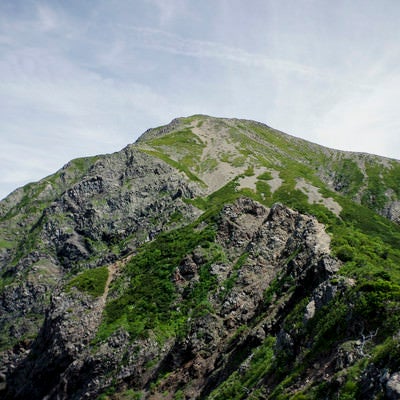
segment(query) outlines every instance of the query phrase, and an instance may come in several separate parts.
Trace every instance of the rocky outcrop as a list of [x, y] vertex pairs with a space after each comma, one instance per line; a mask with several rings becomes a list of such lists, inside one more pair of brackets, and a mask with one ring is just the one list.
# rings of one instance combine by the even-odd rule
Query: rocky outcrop
[[394, 202], [389, 202], [385, 207], [383, 211], [383, 215], [384, 215], [389, 219], [397, 223], [398, 224], [400, 224], [400, 202], [398, 201], [392, 201]]
[[390, 376], [386, 383], [386, 394], [389, 400], [393, 400], [398, 399], [400, 398], [400, 373], [396, 372], [391, 375]]
[[[192, 220], [200, 213], [192, 206], [183, 202], [182, 198], [190, 198], [202, 192], [197, 186], [189, 182], [168, 165], [128, 146], [124, 151], [100, 158], [89, 167], [84, 178], [76, 183], [68, 182], [67, 167], [59, 173], [67, 189], [44, 209], [41, 215], [32, 227], [26, 226], [39, 251], [24, 253], [26, 244], [22, 243], [18, 254], [4, 253], [1, 274], [14, 283], [7, 286], [0, 295], [0, 333], [2, 345], [6, 346], [36, 335], [42, 322], [49, 303], [49, 296], [65, 273], [72, 269], [85, 269], [114, 262], [117, 258], [131, 252], [140, 244], [153, 238], [162, 231]], [[177, 212], [180, 218], [171, 223], [171, 216]], [[9, 259], [20, 257], [14, 266]], [[44, 263], [47, 259], [47, 268], [40, 268]], [[38, 265], [40, 270], [36, 272]]]
[[[102, 398], [182, 399], [226, 399], [242, 393], [244, 398], [340, 397], [369, 399], [398, 397], [399, 366], [398, 319], [390, 316], [398, 311], [397, 254], [398, 227], [372, 212], [376, 211], [398, 223], [398, 190], [396, 186], [400, 163], [375, 156], [347, 154], [305, 142], [253, 122], [199, 116], [175, 120], [165, 127], [149, 130], [137, 143], [113, 154], [71, 161], [54, 175], [15, 191], [0, 204], [0, 397], [8, 399], [91, 399]], [[98, 283], [91, 273], [108, 269], [109, 276], [102, 294], [92, 290]], [[285, 200], [302, 213], [284, 205]], [[347, 262], [341, 272], [342, 263], [334, 255]]]
[[[88, 177], [67, 190], [60, 198], [45, 210], [42, 237], [43, 242], [49, 245], [55, 244], [55, 250], [63, 265], [69, 266], [80, 260], [86, 260], [95, 253], [98, 265], [104, 262], [99, 254], [98, 244], [112, 245], [120, 242], [131, 236], [136, 245], [146, 240], [168, 225], [170, 217], [178, 208], [186, 220], [191, 220], [196, 214], [195, 209], [181, 201], [182, 198], [191, 198], [200, 191], [196, 186], [189, 183], [168, 165], [132, 148], [127, 147], [122, 154], [108, 156], [98, 161], [90, 168]], [[151, 222], [157, 215], [157, 225]], [[102, 257], [109, 257], [110, 253], [104, 253]]]
[[[101, 319], [102, 303], [75, 291], [67, 294], [61, 290], [54, 294], [41, 332], [32, 348], [30, 355], [9, 377], [9, 398], [25, 398], [29, 393], [32, 398], [94, 398], [114, 381], [121, 387], [128, 385], [147, 392], [146, 397], [152, 398], [157, 395], [149, 389], [149, 383], [161, 374], [169, 374], [157, 390], [167, 389], [173, 392], [184, 386], [186, 395], [193, 399], [208, 394], [238, 365], [250, 355], [253, 348], [261, 344], [267, 335], [278, 334], [280, 346], [291, 346], [288, 334], [280, 331], [283, 318], [288, 314], [300, 295], [298, 290], [314, 294], [317, 304], [329, 301], [336, 293], [327, 282], [338, 270], [339, 264], [329, 254], [329, 238], [315, 218], [303, 215], [279, 204], [269, 209], [247, 198], [241, 198], [235, 203], [224, 207], [218, 217], [216, 243], [222, 247], [227, 257], [226, 262], [210, 265], [211, 273], [217, 281], [216, 289], [209, 293], [208, 300], [211, 308], [203, 315], [192, 319], [189, 330], [184, 338], [166, 342], [161, 346], [152, 338], [132, 342], [121, 327], [106, 341], [94, 347], [89, 346]], [[181, 296], [200, 279], [199, 272], [205, 261], [200, 248], [184, 257], [174, 276], [176, 290]], [[282, 294], [279, 301], [266, 303], [265, 293], [274, 281], [281, 285]], [[236, 332], [244, 326], [252, 327], [235, 339]], [[40, 377], [45, 375], [47, 379], [41, 383]]]

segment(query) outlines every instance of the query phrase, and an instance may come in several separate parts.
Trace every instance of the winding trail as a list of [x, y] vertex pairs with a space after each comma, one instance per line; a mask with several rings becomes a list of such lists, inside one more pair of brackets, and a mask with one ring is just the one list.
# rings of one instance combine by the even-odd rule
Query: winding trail
[[133, 253], [131, 254], [130, 254], [124, 258], [115, 262], [115, 263], [111, 264], [107, 267], [108, 269], [108, 276], [103, 294], [101, 297], [101, 301], [104, 305], [105, 304], [107, 299], [111, 283], [120, 269], [126, 265], [135, 254]]

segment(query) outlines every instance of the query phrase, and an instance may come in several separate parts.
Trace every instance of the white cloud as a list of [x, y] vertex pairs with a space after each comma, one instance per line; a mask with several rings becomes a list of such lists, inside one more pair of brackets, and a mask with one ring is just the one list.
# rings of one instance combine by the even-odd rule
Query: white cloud
[[[164, 119], [167, 114], [174, 115], [177, 111], [167, 99], [149, 86], [134, 81], [124, 82], [94, 72], [52, 48], [48, 49], [36, 46], [19, 46], [14, 38], [15, 47], [5, 49], [0, 59], [0, 75], [7, 78], [0, 81], [0, 107], [2, 114], [0, 121], [1, 152], [0, 163], [1, 174], [0, 181], [2, 192], [0, 198], [17, 186], [32, 180], [36, 180], [55, 171], [72, 158], [119, 150], [128, 143], [135, 141], [138, 135], [148, 128], [150, 123]], [[47, 21], [45, 26], [49, 28], [51, 22]]]
[[147, 2], [156, 7], [158, 10], [159, 21], [160, 25], [164, 27], [168, 25], [173, 22], [176, 18], [180, 16], [184, 16], [188, 11], [187, 6], [187, 2], [180, 0], [147, 0]]
[[348, 150], [373, 153], [400, 159], [400, 139], [399, 100], [400, 74], [391, 74], [384, 77], [369, 76], [371, 89], [357, 92], [348, 92], [322, 116], [320, 122], [315, 128], [315, 135], [318, 136], [318, 141], [328, 146], [339, 148], [343, 150]]
[[124, 29], [129, 30], [135, 34], [135, 39], [132, 44], [133, 47], [143, 47], [179, 55], [198, 58], [211, 58], [228, 63], [232, 62], [244, 65], [250, 67], [263, 68], [273, 70], [278, 70], [284, 72], [293, 72], [310, 76], [314, 78], [330, 78], [318, 70], [306, 64], [297, 63], [282, 59], [274, 58], [260, 54], [248, 52], [242, 49], [229, 46], [216, 42], [190, 39], [168, 32], [156, 29], [146, 28], [142, 27], [122, 26]]
[[39, 29], [44, 31], [47, 32], [59, 27], [59, 20], [57, 17], [55, 12], [49, 7], [43, 4], [37, 4], [37, 10], [39, 18]]
[[18, 7], [7, 7], [6, 2], [0, 2], [0, 170], [0, 197], [26, 180], [37, 179], [55, 170], [74, 157], [114, 151], [135, 140], [138, 134], [152, 126], [166, 123], [174, 117], [196, 113], [256, 119], [282, 130], [332, 147], [373, 152], [400, 157], [398, 112], [400, 79], [397, 72], [400, 55], [397, 24], [400, 8], [388, 2], [382, 7], [369, 3], [360, 11], [360, 4], [342, 2], [333, 10], [329, 3], [304, 0], [295, 3], [254, 1], [249, 5], [239, 1], [138, 0], [134, 2], [107, 1], [85, 2], [52, 2], [48, 0], [20, 2]]

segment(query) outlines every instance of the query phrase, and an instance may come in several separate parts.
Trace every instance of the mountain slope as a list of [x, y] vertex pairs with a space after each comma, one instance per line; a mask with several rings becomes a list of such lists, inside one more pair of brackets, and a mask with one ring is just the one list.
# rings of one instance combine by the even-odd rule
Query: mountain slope
[[272, 398], [397, 398], [400, 392], [400, 320], [399, 316], [400, 162], [376, 156], [332, 150], [298, 139], [253, 121], [214, 118], [200, 115], [173, 120], [169, 125], [147, 131], [137, 142], [114, 154], [75, 160], [53, 175], [17, 190], [0, 203], [0, 271], [1, 275], [0, 332], [3, 366], [0, 388], [6, 398], [211, 398]]

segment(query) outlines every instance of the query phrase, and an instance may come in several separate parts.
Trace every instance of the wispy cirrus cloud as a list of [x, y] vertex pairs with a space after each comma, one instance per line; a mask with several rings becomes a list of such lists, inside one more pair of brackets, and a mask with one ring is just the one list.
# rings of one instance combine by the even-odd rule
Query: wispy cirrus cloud
[[101, 0], [90, 2], [55, 2], [48, 0], [5, 0], [0, 3], [0, 170], [0, 198], [16, 186], [49, 174], [73, 157], [115, 151], [132, 141], [147, 128], [165, 123], [174, 117], [198, 113], [255, 119], [304, 138], [334, 147], [376, 152], [400, 158], [398, 107], [400, 101], [398, 64], [400, 60], [398, 20], [400, 16], [400, 5], [385, 0], [383, 5], [372, 1], [327, 3], [302, 0], [293, 3], [255, 0], [249, 5], [239, 0], [189, 2], [182, 0], [139, 0], [132, 2]]
[[129, 30], [133, 38], [131, 45], [134, 47], [142, 47], [178, 55], [197, 58], [208, 58], [228, 63], [232, 62], [244, 65], [250, 67], [263, 68], [297, 73], [312, 76], [315, 78], [321, 77], [327, 77], [318, 70], [306, 64], [295, 63], [290, 61], [267, 56], [262, 54], [248, 52], [240, 48], [231, 47], [218, 42], [198, 40], [185, 38], [179, 35], [160, 30], [143, 27], [127, 26], [120, 26], [125, 30]]
[[174, 21], [178, 16], [184, 16], [190, 13], [187, 2], [183, 0], [172, 0], [174, 1], [166, 0], [147, 0], [148, 3], [153, 6], [157, 8], [159, 21], [160, 26], [164, 27], [168, 25]]
[[[38, 5], [33, 18], [22, 17], [23, 23], [3, 19], [0, 28], [0, 106], [1, 113], [0, 124], [1, 149], [0, 166], [2, 173], [0, 179], [0, 198], [17, 186], [42, 177], [59, 168], [71, 158], [117, 150], [136, 139], [139, 134], [149, 127], [149, 121], [160, 121], [166, 114], [174, 115], [177, 111], [165, 97], [149, 86], [133, 80], [123, 81], [116, 76], [112, 77], [105, 71], [95, 69], [97, 55], [104, 54], [103, 45], [91, 37], [85, 37], [78, 48], [75, 42], [77, 33], [72, 27], [76, 24], [67, 22], [56, 11], [47, 6]], [[69, 54], [72, 47], [78, 54], [73, 57]], [[84, 50], [89, 48], [93, 53], [85, 54]]]

